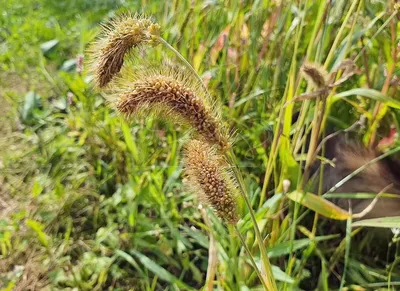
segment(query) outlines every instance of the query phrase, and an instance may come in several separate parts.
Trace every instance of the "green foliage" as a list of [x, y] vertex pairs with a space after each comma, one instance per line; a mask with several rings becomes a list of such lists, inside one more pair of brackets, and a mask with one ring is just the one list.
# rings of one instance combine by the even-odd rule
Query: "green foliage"
[[[359, 132], [366, 142], [372, 136], [382, 137], [387, 135], [385, 124], [395, 124], [399, 132], [399, 57], [392, 54], [399, 41], [397, 17], [392, 1], [284, 1], [179, 1], [80, 1], [12, 0], [1, 2], [0, 28], [0, 115], [0, 196], [0, 288], [22, 290], [47, 288], [53, 290], [180, 290], [201, 289], [205, 285], [210, 245], [209, 234], [213, 234], [217, 242], [218, 264], [214, 285], [215, 290], [256, 290], [262, 288], [244, 250], [235, 234], [223, 225], [211, 211], [204, 210], [211, 222], [207, 224], [198, 208], [198, 204], [182, 185], [180, 155], [186, 136], [181, 128], [149, 118], [127, 122], [118, 116], [101, 94], [95, 93], [90, 82], [92, 78], [85, 70], [79, 71], [78, 58], [95, 36], [100, 22], [122, 11], [136, 11], [151, 15], [161, 24], [162, 34], [199, 72], [213, 96], [222, 103], [223, 116], [234, 133], [235, 151], [266, 246], [280, 290], [333, 290], [364, 290], [369, 288], [395, 290], [400, 284], [399, 255], [399, 234], [392, 236], [390, 242], [377, 242], [377, 234], [358, 230], [357, 225], [395, 227], [399, 219], [348, 222], [346, 231], [343, 223], [314, 216], [291, 198], [322, 215], [348, 217], [322, 197], [310, 195], [307, 203], [283, 192], [283, 180], [291, 180], [291, 192], [300, 187], [306, 154], [300, 132], [311, 132], [317, 96], [299, 102], [295, 97], [314, 92], [301, 77], [300, 67], [306, 60], [319, 63], [333, 73], [347, 57], [355, 61], [357, 72], [329, 91], [323, 123], [335, 129], [347, 129], [364, 115], [368, 126]], [[260, 260], [249, 214], [244, 209], [238, 227], [259, 265]], [[154, 48], [154, 59], [166, 56]], [[372, 116], [377, 102], [381, 102], [377, 116]], [[292, 122], [292, 114], [302, 111], [297, 121]], [[341, 283], [344, 268], [346, 276]]]

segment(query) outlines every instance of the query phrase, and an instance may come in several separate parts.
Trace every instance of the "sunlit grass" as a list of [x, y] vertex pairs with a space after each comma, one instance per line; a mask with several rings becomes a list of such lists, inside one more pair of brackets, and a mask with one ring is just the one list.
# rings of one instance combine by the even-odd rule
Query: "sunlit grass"
[[[383, 234], [354, 226], [383, 224], [390, 228], [397, 220], [354, 222], [346, 210], [337, 210], [319, 197], [308, 204], [293, 191], [307, 187], [304, 173], [318, 157], [316, 153], [323, 132], [349, 129], [364, 115], [366, 127], [359, 130], [359, 138], [367, 145], [386, 136], [391, 123], [399, 130], [399, 94], [398, 19], [393, 2], [363, 1], [269, 1], [249, 2], [143, 1], [134, 4], [84, 1], [53, 2], [52, 1], [7, 1], [0, 19], [0, 51], [1, 77], [0, 102], [7, 104], [8, 117], [0, 119], [0, 125], [9, 128], [0, 139], [1, 153], [0, 174], [0, 288], [20, 290], [47, 288], [54, 289], [77, 288], [81, 290], [179, 290], [199, 289], [210, 290], [261, 290], [262, 286], [247, 251], [251, 252], [256, 264], [260, 265], [260, 254], [249, 213], [244, 209], [237, 227], [249, 249], [244, 248], [233, 230], [224, 226], [210, 209], [198, 210], [198, 203], [182, 186], [182, 147], [189, 137], [184, 128], [150, 117], [128, 123], [106, 104], [104, 96], [93, 90], [86, 68], [81, 74], [78, 55], [85, 55], [85, 49], [98, 32], [98, 23], [121, 11], [142, 12], [153, 17], [162, 27], [161, 35], [197, 70], [213, 97], [222, 104], [223, 116], [229, 125], [234, 141], [235, 162], [244, 174], [243, 180], [280, 290], [353, 290], [357, 288], [387, 288], [394, 291], [400, 283], [399, 256], [399, 235]], [[329, 74], [328, 88], [321, 95], [316, 87], [306, 82], [301, 67], [308, 63], [320, 64]], [[216, 254], [215, 279], [206, 284], [209, 253]], [[145, 54], [154, 61], [175, 55], [157, 47]], [[332, 218], [341, 213], [343, 221], [325, 219], [330, 212]], [[399, 149], [399, 142], [395, 141], [389, 155]], [[348, 59], [355, 61], [338, 70], [340, 65]], [[327, 199], [340, 197], [320, 192]], [[371, 198], [361, 192], [354, 198]]]

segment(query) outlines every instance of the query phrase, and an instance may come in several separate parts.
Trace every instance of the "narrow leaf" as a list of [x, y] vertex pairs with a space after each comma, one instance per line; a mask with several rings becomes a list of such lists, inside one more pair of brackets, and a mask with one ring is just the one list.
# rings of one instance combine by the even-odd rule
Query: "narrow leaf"
[[[292, 242], [290, 241], [286, 241], [288, 242], [283, 242], [275, 245], [271, 248], [268, 249], [268, 256], [271, 258], [289, 254], [291, 249], [291, 246]], [[335, 234], [331, 234], [333, 235], [321, 236], [316, 237], [312, 240], [307, 238], [293, 241], [293, 247], [293, 251], [296, 251], [305, 247], [309, 245], [312, 241], [317, 242], [321, 241], [328, 240], [338, 237], [339, 236]]]
[[34, 220], [28, 219], [27, 218], [26, 225], [35, 232], [38, 237], [39, 240], [42, 245], [47, 248], [49, 245], [49, 239], [47, 235], [43, 232], [44, 226], [39, 222]]
[[125, 141], [127, 146], [129, 150], [132, 154], [135, 161], [138, 161], [138, 151], [136, 145], [134, 141], [129, 127], [126, 122], [122, 122], [122, 128]]
[[[378, 195], [375, 193], [328, 193], [323, 195], [324, 198], [328, 199], [333, 198], [362, 199], [373, 199]], [[400, 197], [398, 194], [382, 193], [380, 195], [379, 193], [380, 199], [385, 198], [400, 199]]]
[[172, 274], [164, 268], [156, 263], [152, 260], [146, 256], [134, 250], [129, 251], [135, 256], [136, 256], [141, 263], [150, 271], [160, 278], [161, 279], [170, 283], [174, 283], [182, 287], [189, 287], [187, 286]]
[[288, 194], [287, 195], [288, 198], [324, 216], [332, 219], [341, 220], [347, 220], [350, 216], [348, 212], [340, 208], [331, 202], [326, 200], [321, 197], [311, 193], [304, 193], [297, 191], [295, 191]]
[[357, 89], [353, 89], [336, 94], [334, 97], [342, 98], [354, 95], [359, 95], [378, 101], [383, 103], [390, 107], [398, 109], [400, 109], [400, 101], [398, 101], [388, 97], [384, 94], [376, 90], [367, 88], [355, 88]]
[[396, 216], [392, 217], [386, 217], [362, 220], [352, 223], [352, 227], [363, 226], [371, 227], [386, 228], [400, 228], [400, 216]]
[[294, 279], [280, 269], [279, 267], [272, 265], [272, 272], [274, 276], [275, 279], [279, 281], [284, 282], [291, 284], [295, 283], [294, 282]]
[[57, 39], [53, 39], [53, 40], [48, 41], [40, 45], [40, 48], [43, 54], [45, 55], [50, 52], [58, 45], [59, 41]]

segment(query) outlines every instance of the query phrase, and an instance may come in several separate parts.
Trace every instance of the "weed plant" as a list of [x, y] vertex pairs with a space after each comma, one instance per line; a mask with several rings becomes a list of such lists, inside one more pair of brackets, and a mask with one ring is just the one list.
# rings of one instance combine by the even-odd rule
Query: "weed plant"
[[[351, 132], [369, 148], [379, 143], [384, 157], [400, 151], [400, 143], [393, 133], [399, 130], [399, 5], [393, 1], [205, 1], [139, 1], [133, 2], [12, 0], [1, 3], [0, 30], [1, 95], [0, 232], [0, 286], [5, 290], [292, 290], [397, 290], [400, 286], [398, 217], [371, 221], [331, 202], [341, 193], [325, 193], [312, 188], [309, 181], [314, 179], [312, 168], [315, 162], [330, 163], [324, 156], [323, 137], [332, 132]], [[141, 17], [134, 39], [124, 39], [129, 49], [115, 51], [117, 18], [130, 12], [137, 12], [150, 18]], [[103, 37], [100, 22], [112, 24], [105, 29], [112, 41], [97, 43], [98, 51], [107, 52], [102, 65], [111, 71], [92, 71], [85, 63], [96, 50], [90, 45]], [[185, 111], [170, 96], [153, 94], [160, 89], [171, 88], [185, 97]], [[203, 173], [200, 169], [211, 171], [216, 178], [209, 183], [221, 191], [207, 192], [210, 187], [202, 188]], [[382, 188], [378, 199], [398, 199]], [[371, 198], [368, 193], [353, 193], [346, 197]], [[142, 100], [138, 107], [131, 107], [129, 100]], [[132, 24], [123, 27], [129, 32]], [[357, 172], [345, 178], [353, 179]], [[102, 90], [92, 88], [96, 83]]]

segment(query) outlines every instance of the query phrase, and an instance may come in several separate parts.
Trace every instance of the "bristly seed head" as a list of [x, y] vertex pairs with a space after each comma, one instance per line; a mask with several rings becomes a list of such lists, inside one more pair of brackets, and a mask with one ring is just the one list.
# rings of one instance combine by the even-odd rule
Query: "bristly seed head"
[[[179, 120], [189, 124], [201, 138], [212, 144], [217, 144], [221, 150], [226, 150], [229, 146], [229, 139], [224, 129], [221, 121], [212, 109], [212, 105], [207, 104], [206, 97], [188, 81], [181, 77], [179, 73], [164, 70], [160, 71], [141, 72], [136, 74], [141, 76], [130, 82], [125, 81], [118, 85], [117, 99], [116, 106], [120, 113], [128, 117], [141, 111], [146, 110], [150, 111], [155, 110], [160, 113]], [[125, 78], [127, 74], [124, 74]]]
[[144, 44], [154, 45], [158, 44], [158, 37], [160, 33], [160, 26], [148, 19], [134, 15], [126, 14], [120, 16], [106, 24], [102, 25], [102, 31], [98, 38], [90, 48], [89, 52], [91, 55], [91, 66], [95, 76], [96, 85], [101, 88], [105, 87], [120, 71], [123, 65], [125, 56], [130, 52], [132, 48], [138, 47]]
[[302, 66], [302, 70], [304, 74], [304, 75], [309, 82], [313, 83], [316, 88], [321, 88], [326, 87], [327, 83], [326, 80], [327, 72], [321, 67], [315, 64], [307, 63]]
[[229, 224], [234, 224], [238, 221], [237, 208], [235, 197], [235, 184], [233, 178], [227, 170], [227, 163], [220, 157], [216, 153], [208, 144], [197, 140], [192, 140], [185, 146], [185, 157], [184, 161], [185, 169], [186, 183], [192, 191], [198, 196], [199, 200], [211, 206], [219, 217], [225, 222]]

